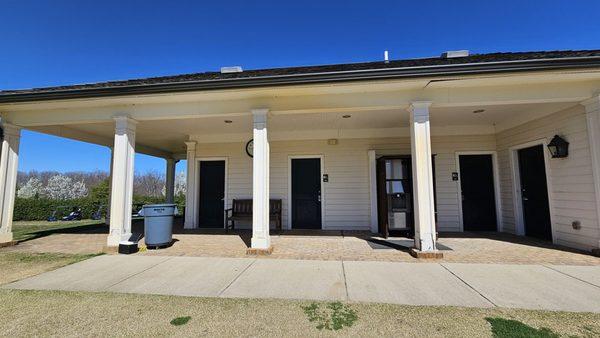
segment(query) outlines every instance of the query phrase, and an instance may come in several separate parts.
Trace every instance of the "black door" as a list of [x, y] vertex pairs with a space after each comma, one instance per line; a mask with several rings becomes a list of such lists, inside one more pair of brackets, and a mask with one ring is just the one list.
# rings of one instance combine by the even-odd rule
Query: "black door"
[[225, 161], [200, 161], [200, 173], [199, 212], [199, 228], [224, 228], [224, 203], [225, 181]]
[[313, 158], [309, 159], [291, 159], [292, 201], [292, 228], [297, 229], [321, 229], [321, 207], [320, 158]]
[[522, 196], [523, 214], [526, 235], [547, 240], [552, 240], [550, 215], [544, 157], [543, 150], [543, 145], [518, 150], [518, 158], [520, 179]]
[[464, 231], [497, 231], [496, 207], [494, 185], [493, 166], [492, 155], [459, 155], [460, 177], [463, 221]]

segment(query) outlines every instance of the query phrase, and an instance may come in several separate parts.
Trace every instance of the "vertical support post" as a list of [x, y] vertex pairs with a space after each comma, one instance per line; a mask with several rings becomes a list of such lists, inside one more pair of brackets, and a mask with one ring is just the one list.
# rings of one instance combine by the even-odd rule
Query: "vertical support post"
[[[591, 99], [582, 102], [586, 110], [587, 130], [589, 140], [592, 170], [594, 183], [596, 205], [597, 217], [597, 225], [600, 229], [600, 95], [597, 95]], [[598, 246], [595, 250], [600, 254], [600, 240]]]
[[107, 242], [107, 247], [113, 247], [118, 246], [120, 241], [127, 240], [131, 237], [132, 202], [133, 194], [134, 165], [135, 153], [135, 132], [137, 121], [125, 116], [118, 116], [114, 118], [115, 122], [115, 130], [113, 156], [112, 171], [110, 217], [110, 230]]
[[271, 246], [269, 231], [269, 159], [270, 156], [267, 129], [268, 109], [252, 109], [253, 121], [253, 205], [252, 230], [251, 249], [255, 251], [259, 251], [270, 252]]
[[378, 233], [378, 221], [377, 190], [376, 155], [376, 150], [368, 150], [369, 170], [370, 197], [370, 228], [372, 233]]
[[167, 203], [174, 203], [175, 180], [175, 172], [177, 160], [170, 158], [166, 159], [166, 174], [165, 195]]
[[186, 193], [186, 203], [185, 214], [184, 229], [192, 229], [197, 228], [197, 223], [196, 210], [198, 206], [196, 199], [196, 174], [195, 170], [196, 154], [196, 141], [186, 141], [187, 153], [187, 170]]
[[114, 150], [114, 145], [110, 147], [109, 147], [111, 152], [111, 156], [109, 168], [108, 189], [108, 204], [106, 207], [105, 225], [110, 225], [110, 208], [112, 192], [112, 180], [113, 172]]
[[432, 163], [429, 114], [430, 102], [414, 102], [409, 106], [410, 118], [410, 124], [412, 167], [413, 191], [415, 226], [415, 235], [414, 239], [416, 252], [427, 253], [437, 252], [436, 244], [435, 218]]
[[3, 136], [0, 157], [0, 246], [9, 245], [13, 243], [12, 225], [17, 178], [18, 168], [18, 160], [21, 128], [2, 121]]

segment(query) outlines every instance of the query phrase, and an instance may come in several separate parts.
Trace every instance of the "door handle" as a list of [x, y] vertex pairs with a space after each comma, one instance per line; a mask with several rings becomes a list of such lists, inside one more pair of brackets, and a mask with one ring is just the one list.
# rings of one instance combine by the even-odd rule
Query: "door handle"
[[521, 189], [522, 202], [523, 201], [528, 201], [528, 197], [525, 195], [526, 191], [525, 189]]

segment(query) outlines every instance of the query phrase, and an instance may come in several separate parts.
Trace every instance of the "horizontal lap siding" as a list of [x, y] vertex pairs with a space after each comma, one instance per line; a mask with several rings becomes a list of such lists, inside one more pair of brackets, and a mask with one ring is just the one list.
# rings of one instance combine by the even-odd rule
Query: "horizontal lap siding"
[[[577, 248], [586, 249], [597, 247], [600, 236], [595, 202], [594, 185], [585, 112], [583, 106], [576, 106], [537, 120], [498, 133], [496, 139], [498, 147], [501, 191], [503, 210], [502, 217], [506, 231], [515, 232], [515, 223], [513, 197], [513, 187], [509, 148], [533, 141], [544, 139], [549, 142], [555, 134], [562, 135], [570, 144], [568, 157], [563, 159], [550, 159], [548, 176], [551, 183], [550, 190], [553, 209], [553, 227], [555, 231], [557, 243]], [[582, 226], [580, 230], [573, 229], [571, 223], [576, 220], [580, 221]]]
[[[337, 145], [328, 145], [326, 140], [296, 141], [270, 141], [270, 190], [271, 198], [283, 200], [283, 225], [288, 224], [289, 211], [288, 190], [289, 157], [296, 155], [323, 155], [324, 173], [329, 175], [329, 182], [324, 183], [323, 198], [324, 207], [323, 228], [328, 229], [369, 229], [370, 219], [370, 203], [368, 150], [375, 149], [378, 155], [410, 155], [410, 138], [356, 139], [340, 139]], [[495, 139], [493, 135], [488, 136], [453, 136], [432, 138], [432, 150], [436, 157], [436, 187], [438, 215], [438, 224], [440, 231], [456, 231], [460, 230], [458, 214], [458, 182], [451, 181], [451, 173], [456, 171], [455, 151], [495, 150]], [[197, 144], [197, 158], [228, 157], [228, 185], [226, 206], [229, 207], [233, 198], [252, 198], [252, 160], [245, 152], [245, 143], [221, 143], [217, 144]], [[250, 227], [250, 222], [240, 223], [240, 227]]]
[[436, 137], [432, 137], [432, 151], [435, 155], [436, 173], [436, 184], [438, 219], [438, 231], [460, 231], [459, 208], [461, 201], [459, 194], [459, 181], [452, 181], [452, 172], [457, 172], [456, 161], [456, 152], [463, 151], [494, 151], [496, 148], [494, 135], [476, 135], [472, 136], [458, 136]]
[[[284, 219], [287, 224], [289, 215], [289, 204], [287, 200], [288, 190], [289, 156], [323, 155], [323, 173], [329, 175], [329, 182], [323, 182], [322, 201], [324, 205], [323, 229], [360, 229], [365, 230], [369, 228], [370, 208], [367, 144], [364, 140], [339, 140], [338, 145], [328, 145], [326, 140], [313, 140], [311, 141], [291, 141], [271, 142], [271, 161], [276, 161], [285, 167], [285, 179], [280, 186], [286, 195], [284, 205]], [[272, 191], [277, 187], [271, 187]]]

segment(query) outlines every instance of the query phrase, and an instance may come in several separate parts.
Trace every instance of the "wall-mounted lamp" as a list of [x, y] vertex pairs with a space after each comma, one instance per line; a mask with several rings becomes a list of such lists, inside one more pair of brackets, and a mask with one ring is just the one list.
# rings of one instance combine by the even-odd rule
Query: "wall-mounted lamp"
[[569, 143], [558, 135], [555, 135], [554, 137], [547, 146], [552, 156], [552, 158], [564, 158], [568, 156], [568, 149]]

